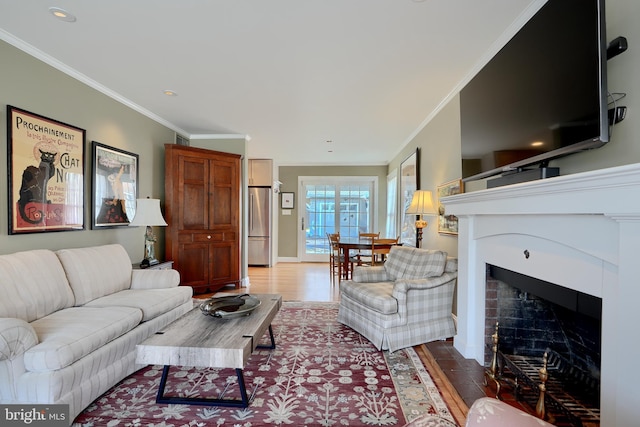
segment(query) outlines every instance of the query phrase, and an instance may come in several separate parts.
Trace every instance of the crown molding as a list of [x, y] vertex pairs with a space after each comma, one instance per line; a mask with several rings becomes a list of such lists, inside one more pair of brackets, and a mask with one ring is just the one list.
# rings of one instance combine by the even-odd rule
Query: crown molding
[[93, 80], [69, 66], [45, 53], [2, 29], [0, 29], [0, 39], [8, 43], [35, 58], [81, 82], [107, 96], [170, 129], [181, 135], [188, 135], [188, 132], [160, 117], [148, 110], [138, 105], [116, 92]]

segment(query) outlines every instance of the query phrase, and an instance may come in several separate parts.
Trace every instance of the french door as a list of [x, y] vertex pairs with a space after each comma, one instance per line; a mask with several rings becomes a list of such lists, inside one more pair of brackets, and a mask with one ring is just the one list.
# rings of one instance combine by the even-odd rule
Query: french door
[[299, 177], [298, 218], [298, 258], [304, 262], [327, 262], [330, 250], [326, 233], [333, 233], [340, 232], [340, 237], [358, 237], [359, 233], [374, 231], [376, 220], [376, 211], [377, 177]]

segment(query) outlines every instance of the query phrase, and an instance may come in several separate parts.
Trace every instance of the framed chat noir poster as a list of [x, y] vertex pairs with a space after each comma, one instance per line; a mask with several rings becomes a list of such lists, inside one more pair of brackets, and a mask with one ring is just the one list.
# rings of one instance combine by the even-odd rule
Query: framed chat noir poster
[[84, 230], [84, 162], [85, 130], [11, 106], [7, 106], [9, 193], [9, 234], [34, 233], [56, 231]]

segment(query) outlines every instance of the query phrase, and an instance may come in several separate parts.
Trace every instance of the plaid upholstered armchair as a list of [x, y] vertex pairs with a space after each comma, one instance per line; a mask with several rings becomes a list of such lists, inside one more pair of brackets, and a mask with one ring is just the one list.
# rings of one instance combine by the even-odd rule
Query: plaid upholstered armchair
[[457, 277], [457, 258], [448, 258], [446, 252], [398, 246], [393, 246], [384, 265], [376, 267], [355, 267], [351, 280], [343, 281], [340, 286], [340, 298], [338, 321], [354, 329], [368, 339], [379, 349], [392, 351], [440, 339], [445, 339], [455, 335], [455, 327], [452, 316], [452, 309], [454, 289]]

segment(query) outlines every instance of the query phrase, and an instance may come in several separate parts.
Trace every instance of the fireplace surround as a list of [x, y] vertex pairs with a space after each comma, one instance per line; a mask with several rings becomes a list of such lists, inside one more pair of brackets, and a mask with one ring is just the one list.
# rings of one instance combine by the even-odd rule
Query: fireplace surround
[[602, 299], [602, 331], [600, 415], [603, 426], [634, 426], [640, 417], [640, 394], [637, 389], [640, 384], [640, 371], [636, 368], [640, 345], [640, 308], [636, 306], [640, 297], [640, 164], [633, 164], [445, 197], [446, 211], [459, 217], [457, 328], [454, 346], [465, 358], [472, 358], [484, 365], [485, 333], [485, 294], [487, 265], [494, 265], [590, 295]]

